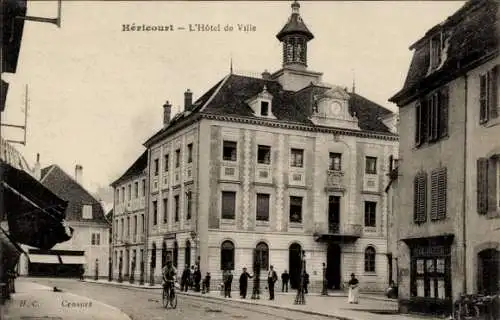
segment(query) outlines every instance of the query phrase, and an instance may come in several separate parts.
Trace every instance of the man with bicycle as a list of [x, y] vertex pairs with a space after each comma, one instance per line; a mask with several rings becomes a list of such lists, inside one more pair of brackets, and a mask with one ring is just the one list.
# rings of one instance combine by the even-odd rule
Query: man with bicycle
[[176, 280], [176, 277], [177, 271], [173, 265], [172, 266], [172, 261], [168, 260], [164, 268], [162, 270], [163, 282], [163, 286], [164, 290], [167, 290], [167, 292], [172, 293], [171, 289], [172, 289]]

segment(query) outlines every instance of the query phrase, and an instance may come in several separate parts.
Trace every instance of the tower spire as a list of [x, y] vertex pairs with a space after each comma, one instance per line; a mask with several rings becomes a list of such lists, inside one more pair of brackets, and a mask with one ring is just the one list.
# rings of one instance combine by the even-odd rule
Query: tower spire
[[232, 55], [231, 53], [230, 60], [230, 74], [233, 74], [233, 62]]
[[355, 72], [353, 68], [352, 70], [353, 77], [352, 84], [352, 93], [355, 93], [355, 87], [356, 89], [355, 80]]

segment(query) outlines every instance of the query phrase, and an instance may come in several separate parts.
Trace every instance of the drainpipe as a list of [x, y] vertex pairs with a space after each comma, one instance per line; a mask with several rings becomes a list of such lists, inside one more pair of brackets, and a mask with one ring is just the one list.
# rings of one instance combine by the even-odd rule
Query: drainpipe
[[149, 261], [151, 261], [151, 258], [148, 253], [149, 251], [149, 215], [150, 191], [150, 187], [151, 167], [150, 163], [151, 159], [151, 146], [148, 146], [147, 170], [146, 183], [145, 207], [145, 217], [144, 221], [145, 225], [143, 228], [145, 227], [145, 240], [144, 249], [145, 247], [144, 253], [146, 257], [145, 265], [145, 269], [150, 271], [144, 273], [150, 276], [148, 277], [151, 278], [151, 270]]
[[[198, 140], [196, 148], [197, 148], [196, 159], [196, 171], [193, 170], [191, 171], [196, 172], [196, 184], [195, 195], [196, 207], [195, 218], [196, 216], [195, 229], [196, 238], [195, 241], [195, 253], [196, 251], [195, 261], [198, 262], [198, 267], [201, 271], [201, 259], [200, 236], [199, 232], [200, 228], [199, 223], [200, 223], [199, 214], [200, 192], [200, 178], [199, 180], [200, 174], [200, 147], [201, 137], [200, 139], [201, 131], [201, 123], [202, 119], [200, 118], [198, 121]], [[192, 202], [195, 199], [191, 199]]]
[[463, 210], [462, 215], [463, 215], [462, 220], [463, 226], [462, 224], [463, 255], [463, 290], [466, 295], [467, 292], [467, 256], [466, 233], [466, 225], [467, 207], [466, 203], [467, 195], [467, 146], [468, 131], [467, 129], [468, 121], [468, 112], [467, 114], [468, 106], [468, 78], [467, 74], [464, 74], [464, 137], [463, 168], [464, 172], [463, 173], [464, 185], [463, 189], [462, 210]]

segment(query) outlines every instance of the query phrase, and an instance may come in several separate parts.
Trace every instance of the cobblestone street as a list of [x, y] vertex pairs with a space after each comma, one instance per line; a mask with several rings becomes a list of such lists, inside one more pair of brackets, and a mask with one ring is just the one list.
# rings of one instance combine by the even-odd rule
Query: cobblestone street
[[318, 316], [257, 305], [247, 306], [239, 304], [222, 303], [195, 297], [178, 295], [178, 306], [175, 310], [162, 308], [160, 289], [154, 289], [124, 288], [91, 283], [83, 283], [76, 280], [68, 279], [30, 278], [29, 280], [43, 285], [54, 286], [66, 291], [91, 298], [113, 306], [120, 309], [134, 320], [172, 319], [178, 320], [183, 319], [208, 319], [227, 320], [232, 319], [260, 320], [264, 317], [267, 318], [283, 320], [323, 320], [336, 318]]

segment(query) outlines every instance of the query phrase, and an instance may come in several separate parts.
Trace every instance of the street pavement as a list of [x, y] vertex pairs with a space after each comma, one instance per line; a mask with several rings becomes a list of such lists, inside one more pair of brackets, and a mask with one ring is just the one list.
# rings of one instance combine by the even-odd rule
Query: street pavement
[[161, 288], [150, 289], [121, 286], [112, 286], [100, 283], [84, 282], [73, 279], [29, 278], [25, 280], [52, 287], [56, 286], [62, 290], [97, 300], [120, 309], [134, 320], [156, 320], [163, 319], [182, 320], [201, 319], [236, 320], [240, 319], [249, 320], [261, 320], [265, 318], [280, 320], [323, 320], [340, 319], [275, 308], [275, 307], [256, 305], [246, 305], [228, 300], [223, 302], [202, 297], [179, 295], [177, 309], [164, 309], [161, 304]]

